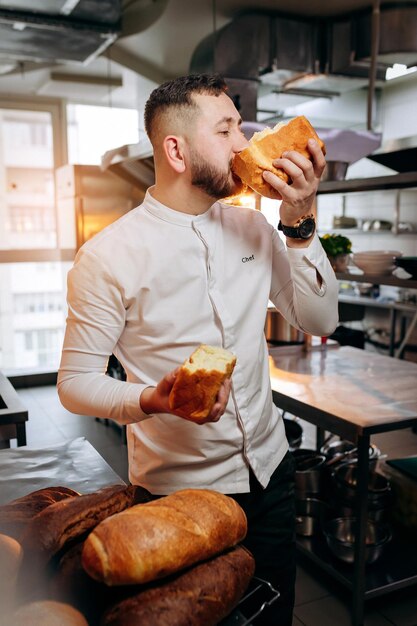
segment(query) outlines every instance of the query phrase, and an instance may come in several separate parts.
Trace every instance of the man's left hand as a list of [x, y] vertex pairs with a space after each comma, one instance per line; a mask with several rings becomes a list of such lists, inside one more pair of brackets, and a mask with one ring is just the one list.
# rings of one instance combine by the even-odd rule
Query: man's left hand
[[280, 216], [282, 223], [288, 226], [293, 226], [299, 218], [311, 212], [314, 199], [326, 163], [325, 158], [319, 145], [315, 140], [309, 139], [308, 146], [312, 161], [295, 151], [285, 152], [282, 157], [273, 161], [274, 167], [281, 168], [288, 174], [292, 181], [290, 185], [271, 172], [263, 171], [263, 177], [265, 181], [278, 191], [283, 201], [280, 207]]

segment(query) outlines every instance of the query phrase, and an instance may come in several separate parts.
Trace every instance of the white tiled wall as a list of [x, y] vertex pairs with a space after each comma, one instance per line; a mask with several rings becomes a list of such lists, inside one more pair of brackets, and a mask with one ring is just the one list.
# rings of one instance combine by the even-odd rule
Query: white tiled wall
[[[394, 222], [397, 194], [396, 190], [346, 194], [344, 200], [341, 194], [318, 196], [318, 224], [320, 235], [333, 230], [333, 217], [342, 215], [344, 202], [344, 214], [357, 219], [359, 225], [365, 220], [379, 219]], [[417, 71], [416, 76], [400, 79], [387, 84], [378, 100], [377, 130], [383, 134], [383, 142], [395, 138], [417, 135]], [[417, 233], [396, 235], [389, 232], [378, 233], [372, 232], [363, 232], [359, 233], [348, 230], [343, 231], [337, 230], [352, 239], [353, 251], [387, 249], [400, 251], [405, 255], [417, 255]], [[364, 178], [397, 173], [368, 159], [362, 159], [348, 167], [347, 178]], [[400, 221], [413, 223], [417, 231], [417, 189], [406, 189], [399, 191]], [[346, 119], [349, 119], [351, 102], [351, 98], [341, 97], [338, 104], [338, 114], [343, 115], [342, 103], [346, 108]], [[417, 161], [412, 169], [417, 170]]]
[[[396, 190], [346, 194], [345, 198], [345, 216], [356, 218], [359, 226], [366, 220], [381, 220], [395, 222]], [[404, 255], [417, 255], [417, 233], [395, 235], [389, 231], [372, 232], [352, 230], [348, 229], [344, 230], [338, 229], [337, 231], [351, 238], [353, 252], [386, 249], [400, 251]], [[343, 207], [343, 196], [339, 194], [330, 195], [318, 195], [318, 223], [319, 233], [333, 232], [333, 217], [342, 215]], [[417, 189], [400, 190], [400, 222], [408, 222], [414, 224], [417, 232]]]

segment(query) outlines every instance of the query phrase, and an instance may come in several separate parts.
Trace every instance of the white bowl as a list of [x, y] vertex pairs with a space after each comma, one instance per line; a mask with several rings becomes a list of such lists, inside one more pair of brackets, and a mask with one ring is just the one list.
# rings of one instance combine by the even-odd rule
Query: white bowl
[[366, 274], [390, 274], [396, 267], [392, 259], [386, 261], [378, 262], [366, 260], [359, 259], [354, 259], [354, 264], [358, 267]]
[[358, 252], [354, 253], [353, 258], [374, 260], [378, 260], [382, 259], [393, 258], [402, 256], [401, 252], [393, 250], [377, 250], [373, 251], [368, 251]]
[[367, 274], [390, 274], [395, 268], [395, 258], [402, 256], [401, 252], [393, 250], [384, 250], [380, 251], [376, 250], [377, 251], [370, 251], [360, 252], [353, 254], [352, 259], [354, 264]]

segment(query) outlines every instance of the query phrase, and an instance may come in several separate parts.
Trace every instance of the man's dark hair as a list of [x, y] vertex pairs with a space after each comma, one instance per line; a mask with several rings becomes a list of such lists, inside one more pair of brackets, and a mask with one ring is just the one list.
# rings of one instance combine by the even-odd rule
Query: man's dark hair
[[155, 117], [160, 113], [171, 107], [188, 107], [193, 108], [196, 106], [191, 97], [194, 94], [205, 94], [218, 96], [226, 91], [227, 87], [223, 78], [219, 75], [197, 74], [179, 77], [164, 83], [152, 91], [150, 96], [146, 103], [144, 112], [145, 128], [148, 135], [151, 139]]

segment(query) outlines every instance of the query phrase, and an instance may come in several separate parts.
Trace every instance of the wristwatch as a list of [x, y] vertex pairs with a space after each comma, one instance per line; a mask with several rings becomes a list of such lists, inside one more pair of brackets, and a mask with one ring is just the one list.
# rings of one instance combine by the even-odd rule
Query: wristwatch
[[308, 239], [314, 234], [316, 226], [314, 215], [310, 213], [310, 215], [301, 216], [294, 226], [286, 226], [282, 224], [280, 219], [278, 226], [278, 230], [281, 230], [286, 237], [297, 239]]

